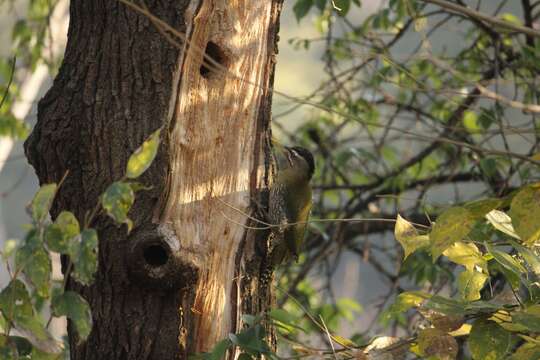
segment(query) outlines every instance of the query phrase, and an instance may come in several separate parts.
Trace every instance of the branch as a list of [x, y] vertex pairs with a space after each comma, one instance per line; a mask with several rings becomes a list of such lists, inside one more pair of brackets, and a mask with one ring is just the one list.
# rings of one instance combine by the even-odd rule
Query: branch
[[[478, 174], [468, 172], [452, 175], [440, 175], [428, 178], [416, 180], [409, 183], [404, 186], [402, 191], [405, 190], [415, 188], [419, 186], [440, 184], [462, 182], [475, 181], [481, 179], [481, 176]], [[357, 185], [353, 184], [349, 185], [342, 185], [334, 184], [332, 185], [316, 185], [312, 186], [313, 189], [318, 190], [324, 191], [333, 190], [347, 190], [362, 191], [366, 190], [367, 185]]]
[[[533, 29], [532, 8], [531, 4], [529, 0], [522, 0], [522, 6], [524, 15], [525, 25], [528, 29], [529, 28]], [[526, 42], [528, 46], [533, 47], [534, 47], [534, 39], [530, 36], [526, 36]]]
[[509, 99], [497, 93], [492, 91], [481, 85], [477, 82], [476, 86], [484, 96], [491, 99], [502, 103], [506, 105], [523, 111], [529, 113], [540, 113], [540, 105], [524, 103]]
[[472, 18], [478, 19], [494, 25], [496, 25], [507, 29], [526, 34], [530, 36], [539, 37], [540, 39], [540, 31], [523, 26], [514, 24], [494, 17], [489, 16], [485, 14], [469, 8], [459, 5], [450, 2], [445, 0], [421, 0], [421, 1], [432, 4], [437, 5], [453, 12], [466, 15]]

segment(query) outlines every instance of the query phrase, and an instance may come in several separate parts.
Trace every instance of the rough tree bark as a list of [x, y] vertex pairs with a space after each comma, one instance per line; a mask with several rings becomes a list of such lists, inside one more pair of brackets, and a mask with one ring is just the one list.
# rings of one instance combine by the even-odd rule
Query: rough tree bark
[[[53, 86], [39, 104], [37, 125], [25, 145], [28, 159], [35, 168], [41, 183], [58, 182], [70, 170], [51, 210], [53, 219], [62, 209], [72, 210], [81, 222], [109, 184], [123, 176], [128, 157], [151, 132], [163, 126], [162, 143], [156, 160], [139, 181], [152, 186], [151, 190], [139, 193], [130, 215], [135, 227], [128, 236], [125, 226], [118, 227], [102, 214], [91, 225], [99, 230], [99, 268], [95, 283], [87, 288], [69, 280], [69, 287], [81, 293], [91, 304], [94, 323], [92, 333], [86, 342], [79, 343], [74, 329], [69, 326], [72, 359], [182, 359], [191, 353], [209, 350], [215, 342], [242, 327], [240, 315], [265, 311], [271, 302], [270, 292], [260, 280], [266, 248], [265, 237], [240, 225], [248, 223], [246, 217], [233, 208], [253, 212], [252, 201], [268, 183], [268, 166], [263, 166], [269, 150], [271, 93], [281, 0], [181, 0], [147, 1], [148, 10], [186, 36], [189, 41], [177, 40], [181, 46], [173, 46], [148, 18], [119, 2], [108, 0], [71, 0], [68, 42], [64, 60]], [[227, 73], [202, 63], [205, 53], [226, 68]]]

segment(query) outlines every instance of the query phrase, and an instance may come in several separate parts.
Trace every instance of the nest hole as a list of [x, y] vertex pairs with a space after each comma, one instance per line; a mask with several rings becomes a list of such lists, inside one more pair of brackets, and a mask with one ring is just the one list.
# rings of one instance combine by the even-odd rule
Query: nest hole
[[143, 255], [146, 263], [152, 267], [158, 267], [162, 266], [166, 264], [169, 256], [167, 251], [162, 246], [158, 245], [152, 245], [147, 247], [144, 251]]
[[226, 57], [224, 53], [220, 47], [216, 43], [209, 41], [206, 46], [204, 59], [200, 68], [200, 73], [203, 78], [208, 79], [219, 73], [221, 66], [225, 66], [226, 62]]

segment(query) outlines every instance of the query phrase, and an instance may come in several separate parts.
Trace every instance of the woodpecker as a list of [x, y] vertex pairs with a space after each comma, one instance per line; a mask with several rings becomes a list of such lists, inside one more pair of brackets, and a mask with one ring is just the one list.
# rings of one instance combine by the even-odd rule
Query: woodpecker
[[306, 230], [312, 204], [312, 191], [310, 183], [315, 168], [312, 154], [306, 149], [302, 147], [287, 147], [274, 145], [274, 159], [277, 166], [277, 172], [270, 190], [268, 218], [272, 225], [280, 225], [272, 228], [270, 248], [270, 261], [272, 266], [276, 266], [291, 258], [297, 260]]

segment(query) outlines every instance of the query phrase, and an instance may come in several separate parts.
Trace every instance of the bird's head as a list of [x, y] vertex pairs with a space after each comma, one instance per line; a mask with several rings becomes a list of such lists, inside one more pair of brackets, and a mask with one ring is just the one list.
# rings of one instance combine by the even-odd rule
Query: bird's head
[[292, 168], [297, 168], [302, 171], [306, 171], [307, 178], [310, 180], [314, 174], [315, 166], [314, 160], [313, 156], [310, 151], [305, 148], [298, 146], [292, 147], [286, 147], [287, 158]]

